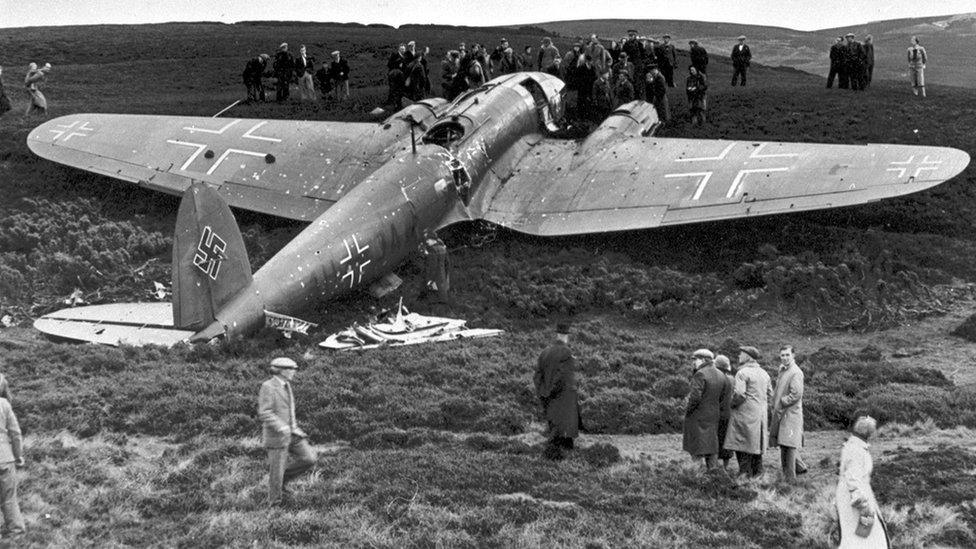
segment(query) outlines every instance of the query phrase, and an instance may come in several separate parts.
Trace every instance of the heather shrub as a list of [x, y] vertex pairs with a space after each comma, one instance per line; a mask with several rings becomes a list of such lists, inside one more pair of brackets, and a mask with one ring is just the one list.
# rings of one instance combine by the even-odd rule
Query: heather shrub
[[957, 424], [956, 410], [950, 404], [948, 391], [935, 387], [897, 383], [893, 383], [863, 391], [858, 396], [859, 405], [854, 416], [869, 414], [882, 423], [886, 422], [913, 423], [930, 419], [943, 428]]

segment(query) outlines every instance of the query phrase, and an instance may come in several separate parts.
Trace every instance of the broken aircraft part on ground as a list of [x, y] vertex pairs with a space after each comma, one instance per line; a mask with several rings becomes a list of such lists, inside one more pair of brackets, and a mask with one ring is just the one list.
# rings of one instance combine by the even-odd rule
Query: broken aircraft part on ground
[[389, 314], [382, 318], [364, 325], [355, 324], [346, 329], [332, 334], [324, 341], [319, 344], [320, 347], [335, 350], [366, 350], [384, 347], [390, 347], [490, 337], [502, 334], [503, 330], [493, 329], [467, 329], [465, 320], [421, 315], [415, 312], [410, 312], [403, 307], [401, 301], [396, 314]]
[[[386, 275], [416, 249], [424, 231], [479, 218], [528, 234], [551, 236], [640, 229], [854, 205], [924, 190], [956, 176], [969, 164], [969, 154], [953, 148], [899, 145], [849, 145], [659, 138], [652, 135], [659, 122], [652, 105], [638, 100], [619, 107], [591, 135], [579, 141], [558, 138], [563, 108], [563, 82], [544, 73], [517, 73], [497, 78], [453, 100], [429, 99], [410, 105], [379, 124], [281, 120], [218, 119], [164, 116], [79, 114], [53, 119], [34, 129], [28, 137], [29, 148], [41, 157], [183, 197], [177, 224], [173, 261], [173, 326], [192, 333], [191, 342], [249, 334], [264, 325], [264, 310], [290, 315], [329, 297], [367, 286]], [[309, 222], [308, 227], [252, 275], [237, 225], [228, 206]]]

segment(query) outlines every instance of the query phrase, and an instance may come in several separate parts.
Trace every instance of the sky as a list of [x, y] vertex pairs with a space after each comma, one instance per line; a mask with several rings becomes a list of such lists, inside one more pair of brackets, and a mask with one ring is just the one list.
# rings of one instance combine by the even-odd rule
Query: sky
[[0, 0], [0, 28], [60, 25], [155, 23], [171, 21], [217, 21], [229, 23], [245, 20], [280, 20], [382, 23], [397, 26], [407, 23], [416, 23], [485, 26], [525, 24], [562, 20], [597, 19], [669, 19], [743, 23], [808, 30], [840, 27], [882, 20], [976, 12], [976, 0], [602, 0], [484, 0], [477, 2], [465, 0], [116, 0]]

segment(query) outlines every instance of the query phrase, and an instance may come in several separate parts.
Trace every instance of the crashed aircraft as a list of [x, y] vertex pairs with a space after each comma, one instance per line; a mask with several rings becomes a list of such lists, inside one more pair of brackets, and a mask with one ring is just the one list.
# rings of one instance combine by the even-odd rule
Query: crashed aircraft
[[[244, 336], [265, 325], [266, 312], [291, 316], [317, 302], [379, 282], [417, 248], [425, 230], [479, 218], [527, 234], [549, 236], [631, 230], [847, 206], [922, 191], [954, 177], [970, 163], [968, 153], [952, 148], [905, 145], [850, 145], [660, 138], [653, 136], [659, 121], [651, 104], [636, 100], [617, 109], [590, 135], [582, 140], [562, 139], [563, 82], [554, 76], [535, 72], [504, 75], [453, 100], [429, 99], [410, 105], [381, 123], [230, 119], [78, 113], [48, 121], [28, 134], [29, 149], [43, 158], [182, 197], [174, 240], [171, 321], [153, 327], [191, 341]], [[309, 226], [253, 274], [230, 206], [308, 222]], [[98, 322], [137, 340], [138, 322], [121, 315]]]

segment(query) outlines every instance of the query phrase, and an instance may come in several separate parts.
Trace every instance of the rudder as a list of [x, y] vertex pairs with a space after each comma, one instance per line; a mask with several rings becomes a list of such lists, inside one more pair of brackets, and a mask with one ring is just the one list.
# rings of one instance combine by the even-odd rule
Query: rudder
[[173, 317], [175, 326], [182, 329], [200, 330], [215, 321], [215, 313], [236, 294], [251, 283], [252, 275], [246, 250], [236, 220], [227, 204], [214, 189], [203, 183], [193, 182], [184, 192], [179, 209], [173, 245], [172, 275]]

